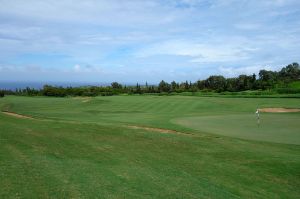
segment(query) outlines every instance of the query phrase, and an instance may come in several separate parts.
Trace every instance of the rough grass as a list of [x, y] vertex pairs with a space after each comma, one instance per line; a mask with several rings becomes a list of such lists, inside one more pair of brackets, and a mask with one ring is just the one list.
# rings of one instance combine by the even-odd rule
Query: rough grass
[[290, 88], [300, 89], [300, 81], [295, 81], [291, 83], [289, 85]]
[[[171, 121], [182, 118], [193, 117], [216, 117], [225, 118], [229, 115], [242, 115], [254, 112], [257, 107], [274, 107], [299, 108], [299, 99], [242, 99], [208, 98], [173, 96], [116, 96], [91, 98], [87, 103], [74, 98], [14, 97], [6, 97], [0, 101], [1, 109], [38, 118], [33, 120], [0, 114], [0, 198], [299, 198], [300, 174], [300, 146], [296, 144], [287, 144], [275, 143], [271, 134], [266, 142], [240, 139], [238, 135], [217, 135], [215, 131], [207, 133], [196, 128], [182, 126]], [[141, 128], [127, 128], [126, 125], [146, 126], [154, 128], [164, 128], [193, 134], [193, 136], [173, 133], [161, 133]], [[282, 115], [296, 120], [300, 117], [299, 113]], [[226, 121], [215, 128], [228, 129], [230, 125]], [[276, 134], [280, 130], [275, 124], [273, 130]], [[286, 134], [292, 129], [287, 124]], [[299, 136], [293, 138], [299, 141]], [[289, 118], [283, 122], [290, 122]]]

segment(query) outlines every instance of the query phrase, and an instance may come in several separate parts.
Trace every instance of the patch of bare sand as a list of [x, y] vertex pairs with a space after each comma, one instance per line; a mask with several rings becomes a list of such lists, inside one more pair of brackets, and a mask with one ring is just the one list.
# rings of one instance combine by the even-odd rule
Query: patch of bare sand
[[274, 113], [281, 113], [296, 112], [300, 112], [300, 109], [292, 108], [263, 108], [258, 110], [261, 112], [265, 112]]
[[91, 97], [73, 97], [73, 99], [80, 100], [81, 100], [81, 102], [85, 103], [91, 101]]
[[156, 128], [151, 127], [139, 126], [132, 125], [128, 125], [126, 126], [132, 129], [141, 129], [149, 131], [162, 133], [171, 134], [175, 134], [184, 135], [191, 136], [194, 134], [188, 133], [186, 133], [173, 130], [168, 129]]
[[28, 119], [35, 119], [32, 117], [23, 115], [11, 112], [3, 111], [2, 112], [2, 113], [7, 115], [19, 118]]

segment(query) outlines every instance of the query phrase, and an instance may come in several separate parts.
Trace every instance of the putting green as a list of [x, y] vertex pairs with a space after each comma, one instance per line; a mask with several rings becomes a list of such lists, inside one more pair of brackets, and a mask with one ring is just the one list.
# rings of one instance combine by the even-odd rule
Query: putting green
[[299, 113], [262, 113], [259, 125], [258, 126], [257, 120], [255, 114], [246, 114], [226, 115], [208, 116], [192, 117], [188, 117], [178, 118], [171, 121], [175, 123], [186, 127], [204, 132], [228, 136], [246, 139], [279, 143], [294, 144], [300, 145], [300, 130]]

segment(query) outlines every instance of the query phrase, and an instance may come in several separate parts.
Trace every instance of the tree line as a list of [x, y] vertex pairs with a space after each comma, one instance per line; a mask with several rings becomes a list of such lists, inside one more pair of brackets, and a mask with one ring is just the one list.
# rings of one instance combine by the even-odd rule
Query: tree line
[[10, 95], [37, 96], [53, 96], [57, 97], [74, 96], [108, 96], [122, 94], [133, 94], [156, 93], [173, 93], [205, 91], [206, 92], [236, 92], [250, 90], [267, 90], [276, 89], [280, 93], [300, 93], [299, 89], [288, 88], [289, 83], [296, 81], [300, 81], [300, 68], [298, 63], [293, 63], [284, 67], [279, 71], [260, 70], [257, 78], [256, 74], [248, 75], [239, 75], [238, 77], [230, 78], [226, 78], [220, 75], [213, 75], [204, 80], [199, 80], [193, 83], [186, 81], [181, 83], [173, 81], [169, 83], [163, 80], [157, 85], [148, 85], [147, 81], [144, 85], [137, 84], [133, 86], [131, 85], [123, 85], [117, 82], [113, 82], [110, 86], [96, 86], [74, 87], [62, 87], [46, 85], [41, 89], [28, 88], [22, 89], [16, 89], [15, 91], [9, 90], [0, 90], [0, 97], [3, 97], [5, 94]]

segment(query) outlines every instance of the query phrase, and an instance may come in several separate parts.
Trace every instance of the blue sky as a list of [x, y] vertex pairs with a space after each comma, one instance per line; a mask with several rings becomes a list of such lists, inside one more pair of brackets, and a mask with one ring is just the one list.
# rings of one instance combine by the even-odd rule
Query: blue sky
[[256, 73], [261, 69], [276, 70], [290, 63], [300, 61], [300, 0], [104, 0], [88, 0], [82, 1], [62, 0], [58, 1], [48, 0], [0, 0], [0, 80], [9, 81], [57, 81], [80, 82], [109, 82], [116, 81], [128, 83], [141, 82], [156, 83], [162, 79], [169, 81], [179, 81], [204, 79], [213, 74], [219, 74], [229, 77], [241, 74], [249, 74]]

